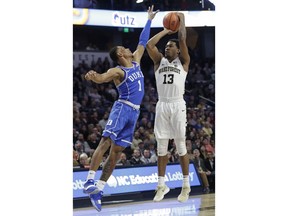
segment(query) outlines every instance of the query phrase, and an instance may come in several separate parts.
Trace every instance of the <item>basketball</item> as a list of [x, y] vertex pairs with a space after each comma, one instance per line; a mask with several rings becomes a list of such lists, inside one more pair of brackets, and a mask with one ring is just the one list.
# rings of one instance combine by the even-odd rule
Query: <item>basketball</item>
[[180, 19], [176, 12], [170, 12], [164, 16], [163, 21], [163, 26], [167, 29], [174, 31], [177, 31], [179, 29], [180, 23]]

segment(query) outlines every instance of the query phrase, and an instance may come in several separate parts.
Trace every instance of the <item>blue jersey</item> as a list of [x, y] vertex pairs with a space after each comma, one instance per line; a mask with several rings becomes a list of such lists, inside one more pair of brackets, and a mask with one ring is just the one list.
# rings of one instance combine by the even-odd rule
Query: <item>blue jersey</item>
[[140, 105], [144, 96], [144, 77], [142, 72], [138, 63], [133, 61], [133, 63], [132, 61], [133, 66], [128, 68], [126, 67], [120, 66], [116, 66], [124, 71], [124, 79], [117, 87], [116, 85], [119, 95], [119, 99], [130, 101], [132, 103], [136, 105]]

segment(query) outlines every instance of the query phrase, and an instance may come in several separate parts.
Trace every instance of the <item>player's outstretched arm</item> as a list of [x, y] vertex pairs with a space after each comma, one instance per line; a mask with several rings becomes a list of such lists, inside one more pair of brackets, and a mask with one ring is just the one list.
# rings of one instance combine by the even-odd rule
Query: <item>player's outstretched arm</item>
[[180, 50], [180, 58], [182, 62], [184, 69], [184, 70], [188, 72], [189, 68], [190, 60], [190, 58], [187, 45], [186, 44], [186, 33], [185, 18], [183, 13], [179, 13], [179, 12], [177, 13], [180, 19], [180, 26], [178, 31], [178, 35]]
[[156, 67], [157, 64], [159, 64], [163, 56], [163, 54], [159, 52], [158, 47], [157, 49], [156, 45], [160, 40], [163, 37], [169, 33], [171, 33], [171, 31], [165, 28], [163, 30], [155, 35], [148, 41], [147, 46], [147, 51], [150, 57], [154, 63], [154, 67]]
[[91, 70], [85, 74], [85, 79], [89, 81], [90, 80], [94, 82], [99, 84], [109, 82], [113, 80], [115, 80], [114, 81], [118, 79], [119, 80], [124, 77], [124, 72], [119, 68], [111, 68], [106, 72], [102, 74], [100, 74], [93, 70]]
[[142, 57], [145, 50], [146, 45], [148, 40], [149, 40], [150, 32], [151, 23], [154, 18], [159, 11], [160, 10], [158, 10], [154, 12], [153, 13], [154, 5], [153, 5], [147, 9], [148, 14], [148, 19], [144, 28], [141, 33], [139, 38], [139, 42], [135, 52], [133, 54], [133, 60], [139, 63]]

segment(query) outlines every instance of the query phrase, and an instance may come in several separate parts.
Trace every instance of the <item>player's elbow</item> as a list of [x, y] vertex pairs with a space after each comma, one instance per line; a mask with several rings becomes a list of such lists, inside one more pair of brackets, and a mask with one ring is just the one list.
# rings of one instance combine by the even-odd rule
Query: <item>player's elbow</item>
[[146, 44], [146, 49], [151, 50], [155, 47], [155, 45], [148, 41], [147, 46]]

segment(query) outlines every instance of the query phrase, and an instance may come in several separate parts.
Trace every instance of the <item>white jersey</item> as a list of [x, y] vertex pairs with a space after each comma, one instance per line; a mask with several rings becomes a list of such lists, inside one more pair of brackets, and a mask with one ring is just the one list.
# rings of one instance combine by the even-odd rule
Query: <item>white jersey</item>
[[161, 60], [159, 67], [155, 73], [156, 84], [158, 93], [159, 99], [164, 98], [162, 99], [171, 98], [171, 99], [176, 98], [183, 97], [185, 89], [185, 82], [187, 74], [188, 73], [184, 70], [180, 60], [178, 57], [171, 62], [171, 64], [164, 56]]

